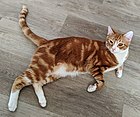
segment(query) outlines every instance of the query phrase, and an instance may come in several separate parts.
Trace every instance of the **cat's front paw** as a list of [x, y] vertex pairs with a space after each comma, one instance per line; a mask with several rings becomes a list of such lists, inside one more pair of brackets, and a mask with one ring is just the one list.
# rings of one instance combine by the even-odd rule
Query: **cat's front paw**
[[91, 93], [92, 92], [96, 91], [97, 87], [97, 86], [96, 82], [94, 85], [89, 85], [87, 89], [87, 92]]
[[122, 70], [116, 70], [116, 76], [119, 78], [123, 77], [122, 76], [122, 72], [123, 74]]

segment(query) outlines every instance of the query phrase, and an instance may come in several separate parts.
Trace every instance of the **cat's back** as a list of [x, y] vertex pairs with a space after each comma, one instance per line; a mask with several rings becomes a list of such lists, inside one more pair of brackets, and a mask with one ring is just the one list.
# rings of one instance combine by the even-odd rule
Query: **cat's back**
[[79, 43], [84, 44], [88, 44], [92, 42], [103, 43], [103, 42], [95, 39], [91, 39], [83, 37], [77, 37], [73, 36], [71, 37], [59, 38], [48, 41], [50, 43], [51, 42], [55, 42], [53, 43], [59, 42], [61, 44], [65, 43], [69, 43], [78, 44], [76, 43], [81, 44]]
[[61, 51], [73, 50], [77, 50], [81, 49], [79, 50], [85, 49], [86, 51], [86, 48], [89, 52], [91, 49], [99, 49], [99, 47], [104, 46], [104, 42], [97, 40], [90, 39], [82, 37], [67, 37], [63, 38], [59, 38], [48, 41], [47, 43], [43, 45], [38, 48], [39, 49], [43, 47], [45, 47], [49, 49], [51, 49], [49, 50], [53, 52], [51, 53], [54, 53], [58, 51], [58, 50]]
[[54, 55], [58, 57], [58, 58], [61, 57], [61, 59], [64, 58], [69, 57], [73, 58], [73, 57], [78, 59], [79, 56], [82, 56], [82, 54], [86, 55], [86, 54], [88, 55], [94, 51], [97, 51], [103, 47], [104, 49], [105, 45], [104, 47], [104, 42], [97, 40], [90, 39], [82, 37], [68, 37], [64, 38], [59, 38], [52, 40], [48, 41], [47, 43], [42, 45], [37, 48], [36, 53], [40, 53], [44, 54], [49, 53], [50, 55]]
[[49, 60], [52, 59], [53, 59], [58, 62], [64, 61], [68, 63], [77, 63], [79, 64], [80, 60], [82, 63], [84, 59], [85, 61], [90, 55], [96, 51], [97, 51], [102, 47], [104, 47], [104, 42], [98, 40], [94, 40], [86, 38], [80, 37], [68, 37], [64, 38], [60, 38], [48, 41], [47, 43], [43, 45], [38, 47], [36, 51], [35, 55], [42, 57], [45, 59], [47, 59], [49, 55]]

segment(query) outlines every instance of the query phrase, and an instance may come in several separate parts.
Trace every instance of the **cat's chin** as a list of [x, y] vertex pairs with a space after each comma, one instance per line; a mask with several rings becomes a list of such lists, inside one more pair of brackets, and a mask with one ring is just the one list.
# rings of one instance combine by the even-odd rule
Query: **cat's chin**
[[112, 54], [120, 54], [125, 52], [127, 51], [119, 51], [113, 52], [111, 51]]
[[109, 49], [109, 50], [112, 54], [116, 54], [120, 52], [117, 51], [112, 51], [112, 49]]
[[111, 53], [113, 54], [117, 54], [125, 52], [126, 51], [114, 51], [110, 50]]
[[111, 51], [112, 54], [116, 54], [121, 52], [113, 52]]

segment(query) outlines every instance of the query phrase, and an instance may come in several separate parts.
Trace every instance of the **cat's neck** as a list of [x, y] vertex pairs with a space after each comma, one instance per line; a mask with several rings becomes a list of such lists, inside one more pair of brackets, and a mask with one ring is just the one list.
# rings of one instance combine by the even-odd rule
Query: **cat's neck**
[[118, 53], [113, 53], [117, 60], [119, 64], [123, 64], [123, 63], [127, 58], [129, 52], [129, 48], [128, 47], [125, 51]]

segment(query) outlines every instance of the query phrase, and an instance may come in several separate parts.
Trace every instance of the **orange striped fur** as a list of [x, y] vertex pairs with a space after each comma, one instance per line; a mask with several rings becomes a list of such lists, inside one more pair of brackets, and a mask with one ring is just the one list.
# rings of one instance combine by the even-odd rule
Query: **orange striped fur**
[[13, 84], [8, 105], [10, 111], [14, 111], [17, 107], [18, 96], [22, 88], [29, 85], [33, 85], [34, 88], [40, 104], [43, 107], [47, 106], [46, 105], [46, 101], [42, 87], [44, 84], [49, 83], [55, 81], [60, 78], [63, 77], [68, 76], [66, 75], [74, 76], [87, 73], [92, 75], [93, 77], [93, 83], [88, 86], [87, 90], [88, 92], [92, 92], [98, 89], [101, 89], [104, 84], [104, 81], [103, 74], [108, 71], [115, 70], [116, 68], [118, 77], [122, 76], [118, 73], [122, 73], [123, 67], [122, 67], [125, 60], [128, 55], [128, 51], [131, 39], [132, 39], [133, 33], [134, 32], [130, 31], [124, 34], [120, 34], [116, 32], [109, 26], [108, 28], [108, 32], [107, 37], [105, 42], [100, 41], [96, 40], [91, 40], [86, 38], [78, 37], [74, 37], [60, 38], [52, 40], [49, 41], [33, 33], [28, 26], [26, 22], [26, 17], [28, 13], [28, 9], [24, 5], [20, 13], [19, 19], [19, 23], [22, 30], [25, 36], [38, 46], [33, 56], [30, 64], [28, 68], [21, 75], [16, 78]]
[[28, 10], [26, 6], [24, 4], [23, 6], [19, 16], [19, 24], [24, 34], [27, 38], [31, 39], [34, 44], [38, 46], [42, 45], [42, 44], [47, 42], [47, 40], [46, 39], [35, 34], [31, 31], [26, 22], [26, 17], [28, 13]]

